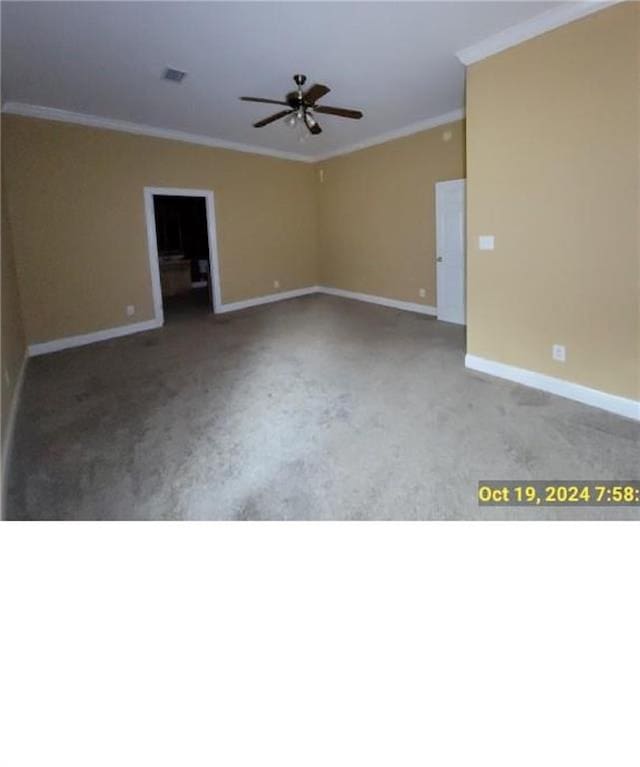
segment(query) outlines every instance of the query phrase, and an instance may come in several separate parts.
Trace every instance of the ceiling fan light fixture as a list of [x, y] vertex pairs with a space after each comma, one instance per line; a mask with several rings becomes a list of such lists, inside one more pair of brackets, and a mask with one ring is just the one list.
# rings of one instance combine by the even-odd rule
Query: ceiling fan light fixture
[[293, 78], [297, 87], [296, 91], [288, 93], [283, 101], [265, 98], [243, 96], [239, 98], [244, 101], [273, 104], [288, 107], [286, 111], [280, 111], [253, 124], [255, 128], [260, 128], [282, 119], [287, 126], [298, 131], [298, 137], [301, 142], [307, 139], [307, 133], [316, 136], [322, 133], [322, 129], [312, 113], [326, 114], [351, 119], [361, 119], [364, 115], [358, 110], [320, 105], [318, 106], [316, 102], [330, 92], [330, 88], [325, 85], [317, 83], [313, 85], [304, 92], [302, 88], [306, 81], [306, 76], [297, 73]]

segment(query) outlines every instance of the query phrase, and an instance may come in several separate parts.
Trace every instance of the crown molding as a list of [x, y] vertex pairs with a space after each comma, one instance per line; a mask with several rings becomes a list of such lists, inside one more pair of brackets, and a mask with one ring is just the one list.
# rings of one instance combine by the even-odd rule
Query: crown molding
[[49, 107], [9, 101], [2, 106], [3, 113], [39, 119], [50, 120], [79, 125], [160, 138], [224, 149], [268, 156], [307, 163], [316, 163], [427, 130], [465, 118], [465, 109], [459, 109], [397, 129], [322, 155], [303, 155], [227, 141], [190, 133], [140, 124]]
[[268, 156], [277, 158], [309, 163], [314, 162], [314, 158], [308, 156], [256, 146], [232, 142], [201, 135], [175, 130], [161, 128], [93, 115], [54, 108], [8, 101], [2, 107], [3, 113], [67, 123], [165, 139], [248, 153]]
[[459, 109], [431, 118], [413, 123], [402, 128], [391, 131], [377, 136], [322, 155], [313, 156], [312, 160], [315, 162], [321, 162], [342, 155], [348, 154], [356, 151], [404, 137], [408, 136], [446, 124], [460, 120], [465, 118], [465, 109]]
[[582, 0], [574, 2], [569, 2], [506, 29], [457, 52], [456, 56], [465, 65], [469, 65], [552, 30], [621, 2], [625, 0]]

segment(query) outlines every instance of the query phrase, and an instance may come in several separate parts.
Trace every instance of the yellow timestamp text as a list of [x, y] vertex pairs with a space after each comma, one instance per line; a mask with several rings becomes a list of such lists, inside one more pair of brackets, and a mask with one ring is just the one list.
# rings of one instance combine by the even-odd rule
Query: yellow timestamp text
[[478, 482], [477, 499], [480, 506], [556, 506], [560, 505], [577, 506], [640, 506], [640, 480], [560, 481], [556, 480], [514, 481], [487, 480]]

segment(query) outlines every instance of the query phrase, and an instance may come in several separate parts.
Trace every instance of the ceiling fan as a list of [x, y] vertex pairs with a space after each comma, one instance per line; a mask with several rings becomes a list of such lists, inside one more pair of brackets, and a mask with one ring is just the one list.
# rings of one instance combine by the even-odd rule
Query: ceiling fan
[[307, 78], [302, 74], [295, 74], [293, 79], [297, 86], [296, 90], [286, 94], [286, 101], [249, 97], [240, 97], [241, 100], [246, 101], [281, 105], [287, 108], [255, 123], [254, 127], [259, 128], [286, 117], [286, 122], [289, 126], [304, 125], [312, 135], [316, 135], [323, 132], [312, 112], [354, 119], [360, 119], [364, 115], [361, 111], [328, 106], [320, 106], [315, 103], [331, 91], [326, 85], [314, 84], [304, 93], [302, 88]]

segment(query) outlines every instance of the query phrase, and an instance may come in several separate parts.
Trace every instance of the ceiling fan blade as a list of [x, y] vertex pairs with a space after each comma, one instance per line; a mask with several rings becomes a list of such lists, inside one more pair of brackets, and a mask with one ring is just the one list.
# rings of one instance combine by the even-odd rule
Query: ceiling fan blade
[[314, 84], [304, 95], [304, 99], [307, 104], [313, 104], [325, 95], [330, 92], [330, 88], [324, 85], [320, 84]]
[[306, 121], [305, 124], [306, 124], [308, 129], [313, 135], [317, 135], [321, 133], [323, 131], [322, 130], [318, 123], [314, 121], [314, 123], [311, 127]]
[[252, 102], [264, 103], [288, 106], [288, 102], [261, 98], [249, 97], [240, 97], [239, 96], [240, 100]]
[[293, 110], [285, 110], [274, 114], [255, 123], [253, 126], [257, 128], [262, 127], [286, 116], [292, 113]]
[[360, 119], [363, 117], [363, 113], [358, 110], [353, 110], [327, 106], [314, 106], [314, 111], [321, 113], [353, 119]]

